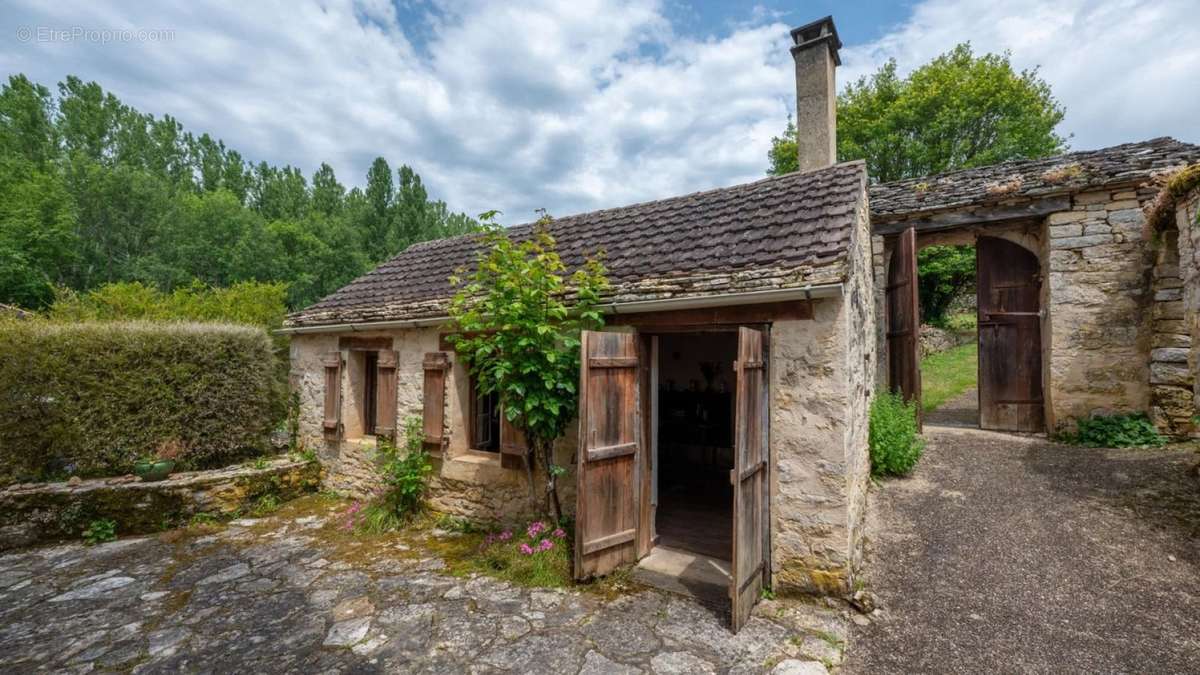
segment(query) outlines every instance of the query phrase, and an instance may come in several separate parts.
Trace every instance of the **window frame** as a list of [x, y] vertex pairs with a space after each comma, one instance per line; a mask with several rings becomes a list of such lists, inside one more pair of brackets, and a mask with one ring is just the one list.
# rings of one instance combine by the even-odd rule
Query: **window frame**
[[[500, 455], [500, 421], [501, 407], [498, 394], [494, 392], [483, 397], [479, 396], [476, 379], [468, 374], [468, 392], [469, 400], [467, 426], [467, 446], [469, 450], [496, 455]], [[491, 439], [485, 448], [478, 443], [479, 435], [478, 423], [480, 419], [479, 401], [482, 397], [492, 401], [489, 417], [489, 435]]]

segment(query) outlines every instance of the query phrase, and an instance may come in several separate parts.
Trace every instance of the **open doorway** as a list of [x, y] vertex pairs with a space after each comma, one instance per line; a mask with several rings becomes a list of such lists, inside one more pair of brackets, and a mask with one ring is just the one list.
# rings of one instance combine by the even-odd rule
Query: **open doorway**
[[668, 333], [653, 337], [655, 367], [651, 384], [651, 465], [650, 486], [652, 549], [639, 565], [636, 575], [645, 583], [667, 590], [688, 594], [714, 606], [724, 606], [728, 601], [733, 545], [733, 487], [729, 478], [734, 465], [734, 433], [737, 377], [733, 366], [738, 354], [738, 333], [731, 330], [693, 333]]
[[731, 331], [692, 334], [670, 334], [659, 337], [659, 372], [657, 398], [657, 470], [655, 478], [657, 491], [656, 530], [659, 545], [680, 549], [722, 560], [729, 560], [732, 548], [732, 486], [728, 477], [733, 467], [734, 373], [733, 366], [737, 352], [737, 334]]
[[912, 227], [897, 235], [889, 260], [887, 291], [888, 386], [920, 404], [924, 423], [1005, 431], [1042, 432], [1045, 426], [1042, 335], [1044, 331], [1043, 274], [1038, 253], [1020, 242], [1020, 232], [985, 236], [968, 230], [934, 233], [918, 239]]
[[970, 244], [937, 244], [921, 247], [918, 254], [918, 287], [921, 318], [920, 341], [922, 400], [926, 424], [973, 428], [979, 427], [977, 312], [976, 282], [977, 258], [973, 237]]

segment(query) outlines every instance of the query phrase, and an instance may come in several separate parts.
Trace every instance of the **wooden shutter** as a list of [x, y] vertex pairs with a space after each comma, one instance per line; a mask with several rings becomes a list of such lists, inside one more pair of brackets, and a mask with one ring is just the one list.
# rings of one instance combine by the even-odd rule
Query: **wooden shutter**
[[523, 457], [527, 453], [528, 447], [524, 433], [510, 422], [508, 420], [502, 407], [499, 413], [500, 422], [499, 426], [500, 428], [499, 449], [502, 454], [519, 456]]
[[887, 302], [888, 380], [890, 390], [900, 392], [906, 401], [915, 401], [919, 424], [921, 416], [921, 390], [919, 337], [920, 323], [918, 287], [916, 239], [915, 229], [910, 227], [899, 235], [890, 260], [886, 293]]
[[1027, 432], [1044, 431], [1044, 406], [1042, 380], [1041, 317], [1040, 309], [1041, 281], [1040, 265], [1037, 256], [1015, 243], [992, 237], [979, 237], [977, 241], [978, 373], [980, 427], [984, 429]]
[[397, 377], [398, 355], [396, 351], [390, 350], [383, 350], [378, 352], [376, 364], [376, 427], [375, 432], [377, 436], [383, 436], [394, 439], [396, 431], [397, 399]]
[[321, 359], [324, 367], [325, 388], [324, 401], [323, 432], [326, 440], [340, 440], [342, 431], [341, 418], [341, 372], [343, 361], [341, 352], [329, 352]]
[[732, 569], [730, 583], [732, 629], [737, 632], [749, 619], [751, 611], [761, 595], [766, 564], [764, 537], [766, 499], [768, 386], [764, 356], [764, 337], [761, 331], [743, 327], [739, 329], [738, 358], [736, 365], [736, 409], [734, 449], [734, 468], [731, 474], [734, 496]]
[[528, 444], [523, 432], [507, 420], [503, 408], [499, 412], [500, 426], [499, 450], [501, 454], [501, 467], [511, 469], [517, 469], [523, 467], [528, 454]]
[[445, 443], [444, 426], [444, 415], [446, 378], [449, 366], [448, 355], [443, 352], [425, 353], [423, 362], [424, 374], [423, 403], [423, 432], [426, 444], [439, 451]]
[[637, 336], [633, 334], [583, 331], [581, 353], [579, 450], [577, 454], [577, 493], [575, 575], [580, 579], [607, 573], [619, 565], [636, 561], [636, 538], [638, 526], [639, 469], [641, 438], [639, 401]]

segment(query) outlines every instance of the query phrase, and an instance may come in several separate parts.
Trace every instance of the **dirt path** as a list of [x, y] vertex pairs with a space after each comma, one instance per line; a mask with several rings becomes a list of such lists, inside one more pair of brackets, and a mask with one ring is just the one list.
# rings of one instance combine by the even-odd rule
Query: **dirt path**
[[879, 595], [884, 611], [870, 625], [856, 629], [844, 672], [1200, 672], [1200, 482], [1192, 469], [1200, 456], [1189, 450], [1099, 450], [1064, 447], [1040, 439], [1020, 438], [972, 430], [927, 429], [928, 452], [911, 478], [889, 481], [873, 492], [869, 530], [870, 588]]
[[978, 399], [977, 389], [972, 388], [945, 402], [938, 409], [924, 413], [924, 423], [931, 425], [970, 428], [978, 428], [979, 424]]

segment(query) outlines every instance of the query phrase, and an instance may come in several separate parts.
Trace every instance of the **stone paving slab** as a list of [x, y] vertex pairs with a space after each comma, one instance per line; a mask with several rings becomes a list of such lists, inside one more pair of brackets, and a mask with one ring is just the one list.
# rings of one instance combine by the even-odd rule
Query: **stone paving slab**
[[16, 551], [0, 556], [0, 672], [24, 672], [41, 669], [78, 673], [110, 669], [144, 673], [179, 672], [340, 673], [344, 672], [485, 673], [818, 673], [841, 662], [849, 614], [835, 603], [765, 601], [737, 636], [726, 630], [724, 617], [690, 599], [638, 587], [615, 598], [584, 591], [521, 588], [490, 577], [448, 576], [442, 559], [421, 556], [423, 533], [361, 543], [330, 537], [338, 507], [309, 498], [316, 507], [258, 520], [244, 520], [198, 535], [192, 531], [124, 540], [93, 547], [71, 544]]

